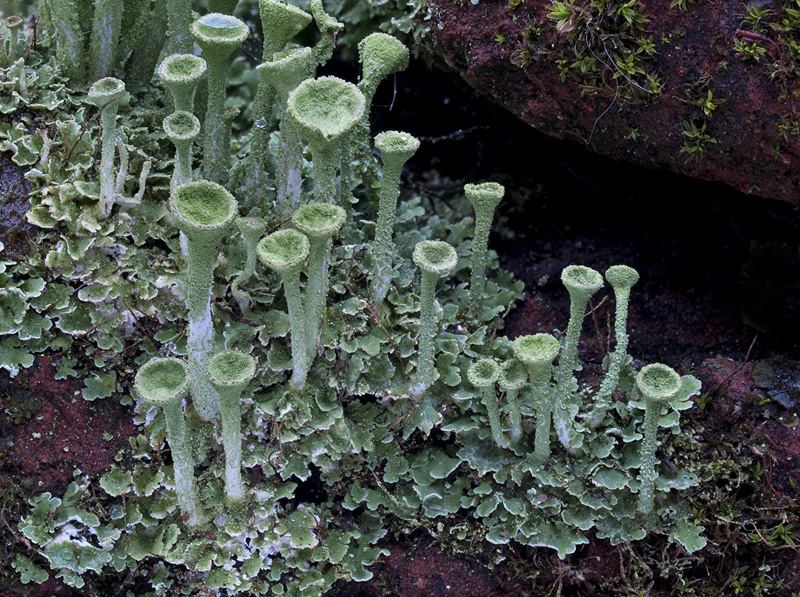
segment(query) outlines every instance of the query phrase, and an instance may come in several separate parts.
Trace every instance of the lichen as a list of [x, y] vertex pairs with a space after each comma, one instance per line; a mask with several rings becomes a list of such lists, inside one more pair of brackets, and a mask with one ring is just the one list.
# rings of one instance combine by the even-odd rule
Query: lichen
[[[222, 175], [231, 188], [195, 181], [171, 189], [172, 149], [162, 127], [169, 98], [149, 82], [119, 106], [116, 149], [122, 164], [113, 180], [117, 197], [106, 214], [99, 207], [96, 113], [83, 105], [84, 83], [65, 62], [64, 31], [53, 26], [26, 58], [24, 73], [16, 62], [2, 70], [14, 92], [1, 100], [0, 147], [24, 168], [32, 190], [27, 218], [38, 236], [30, 254], [19, 260], [0, 260], [0, 366], [14, 372], [33, 363], [33, 353], [63, 352], [58, 375], [81, 377], [86, 399], [118, 398], [131, 404], [142, 432], [99, 479], [79, 474], [61, 498], [45, 493], [32, 498], [18, 528], [44, 563], [70, 586], [82, 587], [104, 571], [144, 576], [155, 591], [225, 588], [229, 594], [321, 595], [339, 579], [368, 580], [372, 563], [387, 552], [380, 542], [396, 521], [468, 519], [471, 531], [498, 545], [512, 542], [554, 549], [562, 559], [589, 541], [588, 532], [617, 544], [644, 538], [643, 526], [699, 550], [701, 529], [680, 506], [697, 477], [687, 470], [656, 466], [653, 495], [658, 507], [646, 518], [636, 513], [644, 405], [634, 400], [614, 400], [593, 427], [582, 424], [596, 389], [573, 378], [579, 333], [573, 330], [561, 384], [571, 427], [570, 451], [554, 447], [547, 455], [531, 438], [542, 398], [524, 386], [525, 372], [502, 333], [504, 316], [522, 295], [522, 284], [498, 266], [496, 253], [487, 250], [481, 317], [469, 317], [473, 219], [465, 197], [433, 205], [418, 193], [402, 190], [388, 229], [392, 256], [389, 283], [379, 311], [373, 308], [368, 262], [377, 213], [369, 190], [381, 171], [371, 153], [331, 152], [357, 158], [350, 163], [308, 164], [299, 136], [295, 189], [309, 206], [297, 218], [297, 228], [311, 228], [322, 211], [338, 212], [332, 235], [349, 212], [339, 240], [324, 238], [321, 263], [305, 263], [311, 244], [304, 233], [287, 229], [271, 188], [251, 196], [247, 165], [266, 160], [280, 166], [290, 132], [282, 125], [293, 105], [287, 88], [277, 108], [281, 128], [271, 127], [272, 103], [255, 124], [247, 104], [257, 83], [240, 73], [229, 90], [243, 113], [237, 122], [246, 128], [228, 144], [234, 166]], [[132, 366], [187, 356], [192, 395], [158, 410], [131, 392]], [[354, 84], [323, 78], [300, 89], [324, 88], [300, 116], [317, 137], [329, 136], [362, 117], [357, 109], [342, 117], [338, 108], [362, 108], [363, 96]], [[237, 403], [241, 411], [223, 413], [203, 405], [203, 382], [220, 381], [229, 364], [226, 349], [251, 357], [255, 376]], [[680, 437], [679, 411], [690, 407], [694, 384], [668, 403], [656, 429]], [[274, 226], [254, 250], [233, 231], [235, 217], [254, 218], [255, 231]], [[493, 365], [487, 388], [469, 380], [475, 362]], [[619, 390], [632, 392], [632, 359], [620, 359]], [[14, 566], [27, 581], [43, 578], [36, 566], [17, 558]], [[337, 25], [313, 7], [330, 44]], [[520, 395], [491, 401], [497, 380]], [[550, 392], [555, 369], [547, 362], [539, 390]], [[208, 166], [208, 154], [188, 167], [189, 177]], [[268, 267], [247, 267], [256, 253]], [[302, 180], [310, 175], [318, 189], [312, 194]], [[313, 484], [325, 499], [306, 498]], [[169, 375], [159, 388], [181, 385]], [[282, 180], [279, 170], [258, 180]], [[244, 270], [240, 289], [227, 293]], [[311, 76], [305, 62], [297, 79]]]

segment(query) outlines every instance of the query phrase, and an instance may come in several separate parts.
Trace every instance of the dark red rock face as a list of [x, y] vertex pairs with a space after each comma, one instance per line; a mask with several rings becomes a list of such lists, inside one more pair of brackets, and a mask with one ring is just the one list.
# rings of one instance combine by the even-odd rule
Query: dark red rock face
[[26, 256], [30, 249], [28, 235], [31, 228], [26, 219], [26, 213], [28, 209], [28, 203], [29, 183], [25, 180], [23, 170], [12, 161], [9, 153], [0, 153], [0, 238], [5, 246], [0, 253], [0, 258], [17, 259]]
[[74, 378], [55, 380], [54, 358], [38, 356], [31, 369], [24, 369], [14, 378], [8, 378], [4, 371], [0, 378], [0, 410], [12, 416], [0, 417], [0, 434], [3, 444], [0, 460], [19, 474], [22, 486], [39, 491], [62, 492], [71, 479], [76, 468], [89, 475], [98, 475], [110, 468], [118, 451], [128, 443], [128, 438], [136, 433], [130, 409], [122, 407], [110, 399], [88, 402], [81, 397], [82, 382]]
[[[431, 0], [430, 30], [435, 53], [458, 72], [473, 87], [547, 135], [583, 143], [599, 154], [653, 168], [663, 168], [701, 179], [722, 181], [743, 192], [800, 203], [796, 190], [800, 182], [800, 146], [798, 135], [800, 99], [792, 93], [800, 90], [794, 61], [786, 52], [786, 34], [767, 27], [759, 34], [745, 17], [745, 6], [740, 0], [688, 3], [685, 11], [671, 5], [669, 0], [640, 3], [639, 9], [649, 20], [637, 35], [652, 38], [654, 55], [641, 63], [646, 73], [655, 74], [664, 86], [659, 94], [623, 93], [629, 87], [611, 66], [591, 80], [570, 70], [563, 82], [557, 60], [565, 60], [567, 65], [575, 61], [574, 42], [566, 31], [559, 32], [547, 14], [553, 10], [553, 3], [541, 0], [517, 2], [481, 0], [477, 5], [461, 0]], [[692, 140], [684, 134], [684, 122], [696, 124], [713, 140], [702, 143], [702, 151], [692, 153], [684, 150]], [[528, 58], [521, 61], [515, 53], [531, 24], [541, 30], [527, 45]], [[741, 43], [755, 41], [764, 51], [758, 60], [742, 58]], [[720, 103], [706, 113], [701, 105], [709, 90]], [[782, 15], [779, 3], [768, 3], [772, 13], [766, 20], [780, 23]], [[603, 53], [597, 44], [593, 50]]]

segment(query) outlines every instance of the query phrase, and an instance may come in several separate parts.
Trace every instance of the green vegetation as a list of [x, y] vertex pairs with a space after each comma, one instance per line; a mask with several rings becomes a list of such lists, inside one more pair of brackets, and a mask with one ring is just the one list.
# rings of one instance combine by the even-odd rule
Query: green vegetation
[[686, 139], [681, 147], [680, 152], [688, 154], [688, 159], [695, 159], [700, 157], [710, 144], [716, 144], [718, 141], [706, 132], [707, 124], [704, 122], [698, 126], [694, 121], [682, 121], [683, 134]]
[[781, 89], [783, 98], [788, 98], [800, 73], [798, 62], [800, 58], [800, 2], [796, 0], [782, 0], [774, 6], [757, 3], [744, 3], [743, 7], [744, 17], [733, 41], [733, 48], [740, 59], [760, 64], [769, 79], [778, 83]]
[[[647, 60], [655, 54], [655, 47], [651, 36], [646, 35], [646, 25], [649, 20], [644, 13], [644, 4], [638, 0], [619, 1], [615, 0], [570, 0], [563, 2], [555, 0], [547, 16], [564, 42], [558, 49], [560, 57], [555, 60], [560, 65], [562, 80], [571, 77], [589, 91], [602, 89], [611, 91], [613, 96], [620, 96], [633, 101], [647, 101], [660, 93], [663, 86], [657, 74], [647, 70]], [[524, 47], [532, 43], [527, 33], [520, 49], [524, 54]], [[528, 50], [529, 60], [534, 60], [534, 53]], [[520, 61], [518, 56], [517, 64], [524, 67], [524, 60]]]
[[[641, 456], [643, 445], [689, 443], [679, 424], [700, 384], [686, 375], [655, 418], [637, 398], [633, 360], [627, 353], [625, 308], [617, 310], [617, 350], [609, 360], [603, 411], [596, 410], [597, 388], [578, 382], [578, 345], [589, 299], [605, 284], [598, 271], [571, 265], [562, 274], [572, 305], [565, 338], [537, 335], [511, 341], [502, 335], [503, 317], [522, 295], [522, 284], [500, 268], [487, 242], [491, 217], [504, 189], [494, 182], [469, 185], [464, 196], [439, 204], [399, 189], [399, 172], [417, 148], [416, 139], [403, 133], [378, 135], [382, 172], [366, 136], [366, 152], [348, 146], [381, 79], [406, 65], [407, 52], [381, 34], [362, 46], [364, 76], [358, 85], [331, 77], [312, 78], [314, 68], [329, 56], [339, 24], [315, 1], [310, 7], [321, 36], [314, 48], [288, 47], [292, 36], [310, 22], [307, 17], [264, 0], [258, 6], [297, 19], [265, 47], [264, 63], [240, 90], [224, 67], [248, 28], [230, 15], [206, 15], [192, 25], [208, 61], [208, 94], [198, 93], [193, 109], [207, 116], [201, 134], [208, 153], [195, 160], [191, 138], [175, 164], [172, 143], [197, 128], [189, 101], [151, 84], [158, 59], [127, 102], [119, 101], [115, 143], [120, 159], [110, 205], [93, 192], [105, 175], [93, 157], [102, 149], [95, 112], [85, 106], [86, 83], [63, 60], [61, 23], [47, 23], [41, 46], [29, 53], [22, 76], [18, 59], [2, 69], [9, 94], [0, 98], [0, 143], [31, 181], [29, 220], [37, 237], [28, 257], [0, 262], [0, 366], [15, 375], [42, 354], [57, 360], [57, 375], [83, 380], [85, 400], [119, 399], [131, 406], [141, 431], [99, 480], [78, 473], [63, 496], [35, 495], [16, 530], [32, 547], [13, 561], [21, 582], [41, 582], [45, 565], [70, 586], [94, 592], [98, 574], [112, 573], [128, 582], [149, 583], [154, 593], [226, 590], [228, 594], [321, 595], [338, 580], [368, 580], [371, 566], [386, 550], [378, 544], [391, 528], [423, 527], [440, 536], [462, 523], [488, 543], [547, 547], [564, 559], [593, 536], [621, 546], [645, 537], [645, 528], [693, 553], [704, 547], [703, 527], [692, 519], [684, 491], [699, 484], [690, 462], [691, 448], [671, 451], [671, 467]], [[240, 140], [217, 134], [226, 99], [252, 98], [259, 95]], [[606, 274], [622, 304], [635, 276], [617, 266]], [[640, 9], [633, 3], [607, 20], [641, 29]], [[170, 31], [186, 30], [183, 2], [166, 2]], [[369, 265], [385, 256], [387, 284], [378, 293]], [[124, 12], [118, 49], [128, 43]], [[266, 170], [253, 177], [247, 169], [262, 162]], [[49, 18], [68, 5], [53, 1]], [[228, 187], [199, 177], [208, 171]], [[173, 171], [189, 181], [173, 186]]]

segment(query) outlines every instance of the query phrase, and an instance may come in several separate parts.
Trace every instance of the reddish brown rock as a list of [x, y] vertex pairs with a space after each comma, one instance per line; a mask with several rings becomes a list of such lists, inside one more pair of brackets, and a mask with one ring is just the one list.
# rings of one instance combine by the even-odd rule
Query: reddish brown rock
[[5, 246], [0, 253], [0, 258], [17, 259], [26, 256], [30, 249], [30, 242], [29, 233], [31, 227], [26, 218], [28, 207], [29, 182], [25, 180], [23, 170], [12, 161], [10, 154], [6, 153], [0, 153], [0, 241]]
[[90, 402], [81, 397], [82, 382], [76, 378], [56, 379], [54, 358], [38, 356], [32, 368], [23, 370], [14, 378], [9, 378], [4, 372], [0, 377], [0, 410], [8, 415], [0, 419], [0, 437], [3, 441], [0, 461], [18, 474], [22, 486], [39, 491], [62, 491], [71, 479], [76, 468], [89, 475], [98, 475], [110, 468], [118, 451], [128, 444], [128, 438], [136, 433], [130, 409], [123, 407], [112, 398]]
[[[640, 35], [652, 38], [655, 55], [641, 63], [646, 73], [656, 75], [664, 87], [657, 95], [634, 91], [626, 97], [615, 92], [630, 87], [611, 65], [593, 78], [584, 76], [578, 81], [569, 73], [563, 82], [557, 60], [575, 61], [574, 42], [547, 17], [554, 4], [543, 0], [481, 1], [477, 4], [460, 0], [431, 0], [430, 30], [434, 52], [462, 75], [470, 85], [545, 134], [586, 144], [592, 151], [652, 168], [666, 168], [693, 177], [724, 182], [740, 191], [799, 203], [796, 190], [800, 184], [800, 133], [798, 68], [786, 49], [789, 35], [767, 26], [760, 28], [744, 20], [746, 5], [739, 0], [687, 4], [686, 11], [670, 6], [670, 0], [638, 3], [640, 11], [649, 19]], [[693, 122], [717, 142], [704, 142], [702, 152], [687, 153], [683, 122]], [[737, 42], [756, 42], [764, 51], [759, 60], [744, 60], [734, 47]], [[772, 12], [764, 21], [780, 23], [784, 15], [778, 3], [765, 2], [757, 5]], [[700, 105], [710, 89], [715, 100], [725, 100], [706, 115]], [[538, 27], [541, 33], [530, 35], [526, 44], [525, 33], [531, 26]], [[607, 62], [599, 44], [593, 48]], [[634, 78], [644, 85], [644, 74]], [[589, 4], [576, 0], [575, 5]]]

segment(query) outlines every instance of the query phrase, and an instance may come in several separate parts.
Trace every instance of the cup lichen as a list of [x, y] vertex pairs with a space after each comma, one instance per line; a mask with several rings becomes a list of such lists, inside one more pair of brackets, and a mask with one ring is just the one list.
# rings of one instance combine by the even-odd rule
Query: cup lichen
[[210, 13], [191, 23], [191, 31], [202, 51], [207, 64], [208, 74], [208, 97], [205, 115], [204, 130], [205, 135], [203, 161], [203, 174], [206, 180], [219, 183], [224, 182], [227, 176], [228, 165], [225, 160], [226, 153], [223, 148], [226, 139], [225, 128], [226, 66], [231, 55], [247, 38], [250, 32], [245, 23], [232, 16], [219, 13]]
[[645, 406], [645, 412], [643, 426], [643, 438], [640, 448], [640, 454], [639, 497], [637, 509], [641, 514], [647, 514], [653, 509], [654, 501], [654, 481], [657, 476], [655, 468], [656, 458], [658, 422], [661, 414], [662, 405], [677, 396], [682, 386], [681, 377], [671, 368], [663, 364], [653, 364], [643, 367], [636, 377], [636, 385], [644, 398]]
[[116, 146], [117, 132], [116, 120], [120, 101], [125, 97], [125, 82], [113, 77], [107, 77], [96, 81], [90, 88], [86, 100], [89, 103], [101, 109], [101, 120], [102, 136], [101, 140], [100, 191], [98, 209], [101, 218], [108, 217], [116, 199], [115, 186], [116, 179], [114, 165], [114, 158]]
[[472, 245], [472, 270], [470, 286], [470, 302], [469, 313], [472, 318], [478, 318], [480, 321], [486, 282], [486, 269], [489, 235], [495, 210], [505, 194], [505, 189], [502, 185], [492, 182], [478, 184], [468, 184], [464, 186], [465, 193], [475, 212], [475, 232]]
[[564, 447], [570, 450], [578, 449], [580, 440], [575, 431], [573, 424], [579, 407], [576, 398], [577, 381], [574, 376], [574, 371], [579, 369], [578, 346], [585, 313], [590, 299], [604, 284], [601, 274], [592, 268], [579, 265], [570, 265], [562, 270], [561, 279], [570, 296], [570, 317], [559, 362], [557, 377], [558, 396], [553, 411], [553, 421], [557, 436]]
[[418, 340], [418, 349], [417, 372], [411, 388], [411, 395], [418, 398], [435, 382], [434, 359], [434, 339], [436, 334], [435, 313], [434, 305], [435, 301], [436, 285], [439, 279], [448, 276], [457, 265], [458, 259], [455, 249], [448, 243], [441, 241], [422, 241], [416, 245], [413, 254], [413, 261], [420, 268], [422, 275], [420, 297], [420, 326]]
[[256, 369], [256, 361], [251, 355], [232, 350], [227, 350], [217, 354], [209, 360], [207, 369], [210, 382], [216, 389], [220, 398], [220, 411], [225, 459], [225, 484], [227, 500], [240, 501], [245, 498], [245, 489], [241, 477], [242, 457], [241, 408], [240, 404], [242, 392], [255, 375]]
[[308, 238], [297, 230], [288, 229], [275, 232], [263, 238], [257, 245], [257, 254], [263, 264], [281, 274], [287, 304], [290, 323], [293, 370], [291, 386], [301, 392], [305, 386], [310, 361], [308, 349], [306, 314], [300, 287], [300, 273], [309, 255], [310, 245]]
[[176, 491], [181, 508], [189, 517], [189, 524], [194, 526], [202, 523], [206, 517], [199, 505], [194, 479], [194, 464], [181, 401], [187, 396], [190, 383], [189, 369], [185, 362], [176, 358], [157, 358], [149, 361], [138, 370], [134, 380], [134, 388], [142, 399], [163, 409], [166, 425], [167, 439], [171, 448]]
[[336, 196], [336, 170], [339, 163], [341, 145], [355, 126], [365, 109], [366, 99], [356, 86], [336, 77], [327, 76], [304, 81], [293, 90], [289, 96], [287, 104], [288, 113], [301, 136], [309, 143], [312, 152], [315, 191], [315, 201], [329, 203], [333, 202]]
[[197, 87], [207, 72], [207, 64], [203, 58], [190, 54], [171, 54], [162, 61], [158, 68], [158, 75], [171, 94], [175, 111], [194, 112], [194, 100]]
[[553, 361], [558, 356], [560, 345], [557, 339], [549, 334], [540, 333], [532, 335], [521, 336], [512, 343], [514, 356], [527, 367], [530, 379], [530, 390], [536, 409], [535, 452], [542, 460], [550, 457], [550, 438], [551, 422], [554, 409], [554, 393], [550, 383]]
[[323, 322], [325, 305], [329, 286], [329, 263], [331, 251], [331, 239], [344, 225], [346, 217], [345, 211], [342, 207], [328, 203], [317, 203], [299, 207], [292, 219], [294, 226], [309, 238], [308, 275], [305, 293], [306, 325], [307, 323], [306, 336], [309, 359], [313, 359], [318, 344], [317, 339]]
[[[115, 144], [121, 158], [113, 188], [119, 208], [113, 217], [97, 218], [96, 140], [85, 134], [94, 114], [79, 106], [90, 65], [62, 65], [61, 32], [49, 9], [58, 4], [79, 23], [92, 23], [93, 1], [44, 0], [42, 42], [0, 70], [8, 94], [0, 98], [1, 142], [31, 183], [29, 218], [44, 249], [20, 260], [0, 258], [0, 366], [14, 375], [33, 364], [35, 352], [58, 349], [57, 375], [83, 377], [85, 400], [106, 398], [125, 391], [127, 358], [143, 364], [157, 355], [186, 355], [187, 363], [163, 378], [163, 394], [188, 382], [193, 400], [162, 415], [142, 400], [134, 405], [134, 419], [145, 424], [98, 483], [87, 474], [78, 475], [62, 498], [35, 496], [19, 530], [54, 573], [87, 594], [98, 589], [89, 571], [144, 571], [155, 592], [197, 590], [318, 597], [338, 579], [368, 579], [391, 515], [452, 521], [498, 545], [511, 542], [554, 549], [562, 559], [589, 540], [587, 530], [615, 545], [641, 539], [647, 532], [668, 532], [690, 552], [702, 547], [701, 527], [691, 524], [682, 490], [699, 482], [671, 451], [676, 473], [647, 462], [652, 436], [644, 432], [647, 417], [673, 432], [700, 383], [686, 375], [660, 421], [639, 397], [621, 309], [631, 272], [617, 265], [605, 274], [617, 297], [617, 345], [601, 388], [574, 375], [580, 326], [568, 332], [561, 364], [553, 366], [559, 347], [555, 337], [541, 338], [541, 350], [518, 351], [526, 337], [511, 341], [502, 335], [505, 313], [522, 296], [522, 284], [501, 269], [491, 285], [468, 279], [469, 238], [476, 252], [486, 225], [470, 218], [469, 197], [448, 192], [438, 201], [413, 184], [405, 201], [397, 203], [397, 177], [417, 141], [406, 133], [386, 132], [374, 138], [383, 159], [382, 204], [377, 205], [377, 162], [365, 138], [356, 161], [348, 148], [356, 131], [341, 134], [331, 170], [305, 162], [303, 142], [296, 134], [295, 200], [272, 206], [294, 121], [286, 109], [291, 91], [329, 57], [341, 24], [315, 0], [309, 4], [320, 38], [312, 49], [287, 45], [311, 21], [308, 14], [277, 1], [261, 0], [265, 45], [258, 89], [281, 95], [281, 131], [275, 130], [271, 97], [252, 102], [256, 74], [239, 57], [231, 71], [227, 115], [240, 108], [233, 145], [221, 137], [220, 159], [233, 147], [230, 192], [208, 181], [191, 182], [191, 158], [171, 174], [171, 147], [158, 127], [171, 106], [149, 83], [161, 49], [163, 20], [177, 12], [192, 53], [188, 1], [125, 1], [114, 70], [132, 94], [131, 110], [121, 110]], [[381, 34], [362, 43], [364, 109], [355, 127], [368, 127], [368, 102], [383, 75], [404, 65], [405, 47]], [[198, 128], [188, 91], [165, 127], [179, 137]], [[323, 122], [351, 90], [322, 98], [306, 119]], [[559, 403], [569, 435], [567, 450], [550, 441]], [[375, 262], [387, 257], [389, 292], [375, 292]], [[181, 421], [187, 430], [169, 434], [170, 453], [163, 450], [163, 429]], [[140, 169], [138, 194], [127, 198], [134, 183], [127, 164]], [[340, 246], [329, 239], [345, 220], [351, 214]], [[389, 55], [367, 57], [372, 45], [388, 47]], [[283, 278], [254, 269], [259, 258]], [[612, 385], [613, 405], [599, 401]], [[79, 36], [84, 53], [93, 31]], [[201, 114], [205, 101], [202, 85], [197, 104]], [[184, 67], [204, 63], [188, 55]], [[44, 114], [54, 123], [41, 131]]]
[[171, 184], [172, 188], [191, 181], [194, 179], [192, 166], [193, 158], [192, 146], [200, 131], [200, 122], [195, 115], [188, 111], [181, 110], [172, 113], [163, 120], [163, 128], [169, 139], [175, 146], [175, 162]]
[[375, 145], [380, 153], [383, 164], [375, 238], [372, 246], [373, 268], [371, 275], [371, 289], [373, 307], [377, 309], [383, 302], [391, 284], [393, 260], [396, 252], [392, 234], [399, 194], [400, 176], [404, 165], [418, 150], [420, 142], [417, 138], [407, 133], [386, 130], [375, 137]]
[[207, 362], [213, 352], [213, 325], [211, 313], [211, 301], [214, 269], [216, 265], [219, 243], [229, 232], [237, 215], [238, 205], [235, 199], [224, 187], [210, 181], [200, 180], [176, 186], [170, 195], [169, 204], [175, 223], [187, 239], [188, 261], [186, 287], [186, 299], [189, 310], [188, 349], [188, 359], [192, 388], [191, 394], [198, 414], [207, 421], [213, 419], [219, 413], [219, 396], [207, 379], [206, 370]]

